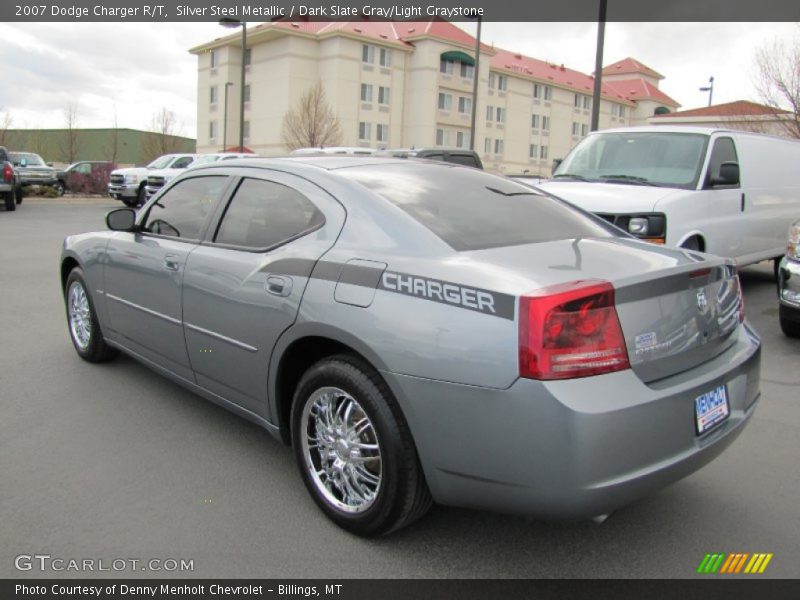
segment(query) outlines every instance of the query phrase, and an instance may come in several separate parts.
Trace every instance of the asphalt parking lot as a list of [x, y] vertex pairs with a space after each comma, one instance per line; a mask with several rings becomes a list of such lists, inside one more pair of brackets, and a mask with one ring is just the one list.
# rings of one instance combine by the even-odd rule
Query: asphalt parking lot
[[[781, 335], [771, 265], [760, 265], [743, 270], [747, 316], [763, 338], [761, 405], [749, 426], [728, 451], [701, 471], [659, 493], [615, 513], [605, 522], [552, 523], [437, 506], [424, 520], [390, 537], [366, 541], [340, 531], [317, 510], [298, 476], [291, 452], [256, 426], [201, 399], [125, 357], [101, 366], [79, 360], [68, 338], [58, 274], [59, 249], [64, 235], [103, 228], [105, 212], [122, 204], [104, 198], [67, 198], [54, 200], [28, 199], [13, 213], [0, 212], [0, 296], [3, 300], [0, 374], [0, 578], [84, 576], [88, 573], [16, 570], [15, 557], [22, 554], [46, 554], [67, 559], [193, 559], [194, 571], [174, 575], [197, 577], [353, 578], [460, 577], [636, 577], [691, 578], [706, 552], [774, 552], [764, 577], [797, 577], [800, 560], [800, 468], [800, 342]], [[127, 571], [118, 575], [165, 577], [171, 573]]]

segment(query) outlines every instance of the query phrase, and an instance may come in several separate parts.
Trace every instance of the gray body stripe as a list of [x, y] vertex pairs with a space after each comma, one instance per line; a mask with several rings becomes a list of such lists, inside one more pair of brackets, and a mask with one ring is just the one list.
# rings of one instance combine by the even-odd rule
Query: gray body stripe
[[258, 348], [237, 340], [209, 330], [200, 327], [186, 322], [185, 326], [190, 329], [220, 340], [253, 353], [258, 352]]
[[[615, 302], [619, 304], [634, 302], [671, 294], [685, 290], [698, 289], [719, 281], [733, 276], [735, 268], [728, 265], [711, 267], [709, 274], [691, 279], [690, 275], [691, 271], [679, 273], [655, 280], [648, 281], [646, 285], [637, 284], [615, 288]], [[701, 267], [697, 270], [703, 270], [708, 267]]]
[[341, 275], [338, 279], [339, 283], [349, 284], [374, 289], [378, 288], [381, 278], [385, 268], [377, 268], [360, 265], [345, 264], [342, 270]]
[[107, 298], [118, 302], [130, 307], [141, 311], [176, 325], [181, 325], [182, 321], [147, 308], [134, 303], [111, 294], [106, 294]]

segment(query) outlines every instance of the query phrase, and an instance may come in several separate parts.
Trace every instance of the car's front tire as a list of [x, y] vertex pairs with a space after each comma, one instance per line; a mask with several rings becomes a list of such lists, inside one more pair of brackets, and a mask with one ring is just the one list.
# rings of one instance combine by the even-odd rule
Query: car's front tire
[[76, 351], [81, 358], [90, 362], [102, 362], [114, 358], [119, 352], [107, 344], [102, 335], [96, 313], [83, 272], [80, 268], [76, 267], [70, 273], [65, 284], [65, 298], [68, 326], [71, 340]]
[[388, 533], [409, 524], [426, 513], [432, 502], [411, 435], [397, 403], [386, 385], [374, 370], [357, 358], [349, 355], [338, 355], [320, 361], [306, 371], [295, 390], [291, 423], [293, 449], [304, 483], [317, 504], [328, 517], [344, 529], [363, 536], [374, 536]]

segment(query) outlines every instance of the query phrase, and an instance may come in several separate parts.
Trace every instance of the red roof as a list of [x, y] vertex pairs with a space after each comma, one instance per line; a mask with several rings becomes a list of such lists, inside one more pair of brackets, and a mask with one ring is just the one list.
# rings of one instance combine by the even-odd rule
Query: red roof
[[651, 68], [630, 57], [607, 66], [602, 69], [602, 75], [629, 74], [639, 74], [644, 75], [658, 79], [664, 79], [664, 76], [660, 74]]
[[[496, 53], [491, 59], [491, 67], [495, 70], [507, 71], [511, 73], [529, 76], [536, 79], [571, 88], [588, 95], [593, 94], [594, 84], [594, 78], [584, 73], [568, 68], [563, 65], [557, 65], [509, 51], [496, 48]], [[626, 96], [609, 84], [603, 83], [602, 88], [602, 95], [610, 99], [621, 101], [627, 100]]]
[[720, 117], [753, 116], [783, 114], [787, 114], [790, 112], [780, 109], [773, 109], [771, 107], [748, 101], [741, 100], [733, 102], [676, 112], [669, 113], [662, 115], [658, 115], [659, 118], [664, 117]]
[[608, 81], [606, 85], [614, 89], [620, 94], [630, 101], [643, 100], [653, 100], [669, 106], [676, 107], [681, 105], [655, 86], [649, 82], [642, 78], [635, 78], [616, 81]]

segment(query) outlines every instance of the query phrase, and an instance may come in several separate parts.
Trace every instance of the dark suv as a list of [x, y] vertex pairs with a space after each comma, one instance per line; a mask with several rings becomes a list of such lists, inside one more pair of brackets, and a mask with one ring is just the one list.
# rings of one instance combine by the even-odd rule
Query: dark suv
[[474, 151], [466, 149], [454, 148], [412, 148], [410, 149], [389, 149], [380, 151], [375, 155], [384, 156], [390, 156], [402, 158], [407, 158], [412, 157], [443, 161], [476, 168], [483, 169], [483, 164], [478, 154]]
[[0, 197], [3, 201], [6, 211], [15, 211], [16, 205], [22, 203], [22, 191], [20, 177], [18, 172], [14, 167], [10, 154], [5, 147], [0, 146]]

